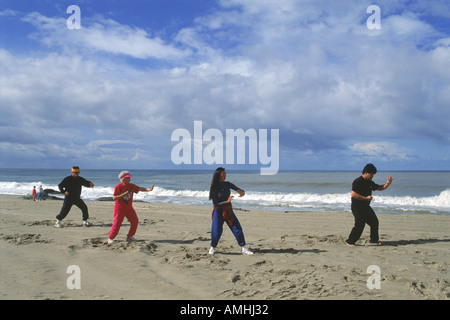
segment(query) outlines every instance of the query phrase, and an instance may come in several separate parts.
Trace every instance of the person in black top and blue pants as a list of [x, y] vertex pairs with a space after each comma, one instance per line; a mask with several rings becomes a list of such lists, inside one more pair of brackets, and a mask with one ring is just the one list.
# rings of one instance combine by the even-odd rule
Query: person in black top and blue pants
[[212, 180], [210, 190], [209, 199], [213, 201], [214, 208], [212, 214], [211, 239], [211, 247], [208, 254], [215, 254], [215, 249], [222, 234], [223, 228], [223, 223], [226, 222], [242, 249], [242, 253], [249, 255], [254, 253], [245, 247], [245, 240], [242, 228], [237, 218], [232, 209], [231, 201], [233, 197], [231, 194], [231, 189], [232, 189], [238, 192], [240, 197], [245, 196], [245, 191], [237, 187], [233, 184], [225, 180], [226, 178], [226, 173], [225, 169], [220, 167], [215, 170]]

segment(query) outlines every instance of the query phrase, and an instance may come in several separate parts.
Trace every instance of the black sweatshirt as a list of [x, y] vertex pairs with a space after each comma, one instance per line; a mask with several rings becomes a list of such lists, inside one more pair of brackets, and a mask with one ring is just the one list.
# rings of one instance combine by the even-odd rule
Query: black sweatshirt
[[71, 175], [72, 176], [68, 176], [62, 180], [62, 182], [58, 185], [59, 189], [62, 193], [68, 192], [69, 193], [68, 197], [73, 198], [75, 199], [80, 198], [82, 187], [82, 186], [89, 187], [91, 182], [79, 176], [76, 178]]

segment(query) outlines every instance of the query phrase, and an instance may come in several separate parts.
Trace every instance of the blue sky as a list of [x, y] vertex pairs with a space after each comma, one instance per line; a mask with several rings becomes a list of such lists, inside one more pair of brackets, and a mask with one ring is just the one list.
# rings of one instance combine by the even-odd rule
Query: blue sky
[[[177, 143], [171, 140], [172, 132], [181, 128], [193, 133], [195, 121], [201, 121], [204, 129], [217, 129], [225, 135], [226, 129], [279, 129], [279, 169], [312, 170], [359, 170], [368, 162], [374, 162], [379, 169], [430, 170], [450, 170], [450, 7], [447, 0], [431, 1], [388, 1], [213, 0], [51, 1], [0, 0], [0, 168], [22, 167], [63, 168], [79, 165], [85, 168], [144, 169], [175, 168], [197, 169], [214, 168], [218, 165], [195, 164], [175, 166], [171, 158], [171, 151]], [[77, 5], [81, 10], [81, 29], [69, 30], [66, 23], [71, 14], [66, 12], [69, 5]], [[380, 29], [369, 29], [365, 23], [372, 14], [365, 12], [371, 4], [380, 7]], [[258, 169], [262, 166], [247, 163], [243, 165], [224, 164], [228, 169]]]

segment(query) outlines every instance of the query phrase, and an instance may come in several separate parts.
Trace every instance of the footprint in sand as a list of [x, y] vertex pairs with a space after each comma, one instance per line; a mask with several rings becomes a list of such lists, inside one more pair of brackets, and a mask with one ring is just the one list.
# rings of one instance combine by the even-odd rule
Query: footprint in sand
[[10, 243], [12, 243], [18, 245], [22, 245], [34, 243], [48, 243], [52, 242], [52, 240], [46, 239], [41, 239], [41, 235], [39, 234], [13, 234], [9, 235], [6, 235], [2, 237], [2, 238]]
[[135, 251], [139, 251], [147, 254], [151, 254], [157, 249], [157, 245], [150, 241], [142, 240], [134, 241], [132, 242], [117, 240], [114, 243], [110, 244], [107, 243], [107, 239], [100, 237], [97, 238], [83, 239], [83, 248], [97, 248], [109, 250], [113, 250], [124, 253], [125, 252]]

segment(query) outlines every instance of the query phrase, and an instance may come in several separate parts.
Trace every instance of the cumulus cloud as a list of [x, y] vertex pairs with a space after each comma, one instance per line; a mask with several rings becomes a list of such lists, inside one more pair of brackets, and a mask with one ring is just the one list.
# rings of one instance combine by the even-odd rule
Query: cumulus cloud
[[388, 142], [360, 142], [354, 144], [349, 148], [353, 151], [360, 155], [366, 156], [370, 159], [375, 159], [379, 161], [388, 161], [407, 160], [411, 157], [407, 154], [411, 150], [401, 147], [396, 143]]
[[179, 49], [157, 37], [151, 37], [148, 32], [141, 28], [124, 25], [117, 22], [111, 19], [106, 19], [101, 16], [83, 19], [83, 28], [74, 33], [65, 27], [66, 20], [62, 18], [51, 18], [44, 16], [37, 12], [33, 12], [24, 16], [22, 20], [29, 23], [35, 27], [36, 31], [30, 35], [34, 39], [41, 42], [50, 47], [64, 47], [71, 51], [87, 50], [92, 53], [97, 51], [128, 56], [140, 59], [146, 59], [150, 58], [170, 60], [184, 58], [190, 54], [189, 50]]
[[[182, 28], [170, 39], [163, 40], [150, 34], [148, 29], [126, 25], [100, 16], [84, 17], [82, 29], [75, 32], [65, 29], [65, 19], [48, 17], [37, 12], [21, 15], [21, 20], [35, 27], [29, 36], [48, 50], [25, 56], [16, 55], [6, 48], [0, 49], [1, 83], [0, 102], [2, 114], [1, 125], [15, 133], [15, 139], [5, 137], [3, 141], [27, 143], [25, 138], [31, 131], [40, 132], [31, 141], [46, 141], [50, 136], [55, 144], [62, 146], [68, 140], [79, 149], [87, 145], [89, 150], [102, 150], [94, 154], [113, 157], [115, 151], [126, 147], [118, 141], [134, 141], [126, 148], [127, 160], [150, 158], [154, 147], [170, 148], [170, 133], [177, 128], [192, 128], [194, 120], [202, 120], [206, 128], [275, 128], [280, 130], [280, 142], [284, 148], [305, 152], [348, 150], [357, 154], [386, 159], [407, 160], [416, 150], [402, 149], [400, 140], [426, 139], [449, 146], [450, 78], [448, 74], [450, 50], [449, 34], [435, 28], [431, 22], [422, 17], [427, 14], [443, 16], [449, 15], [447, 6], [423, 7], [414, 2], [381, 2], [382, 14], [381, 30], [369, 31], [364, 23], [368, 16], [365, 9], [372, 3], [357, 5], [352, 2], [308, 1], [266, 1], [220, 0], [220, 8], [207, 15], [197, 17], [189, 27]], [[144, 64], [148, 61], [171, 61], [162, 67], [152, 68]], [[159, 142], [146, 140], [148, 136], [159, 137]], [[361, 143], [374, 140], [399, 142]], [[14, 15], [11, 11], [3, 11], [4, 15]]]

